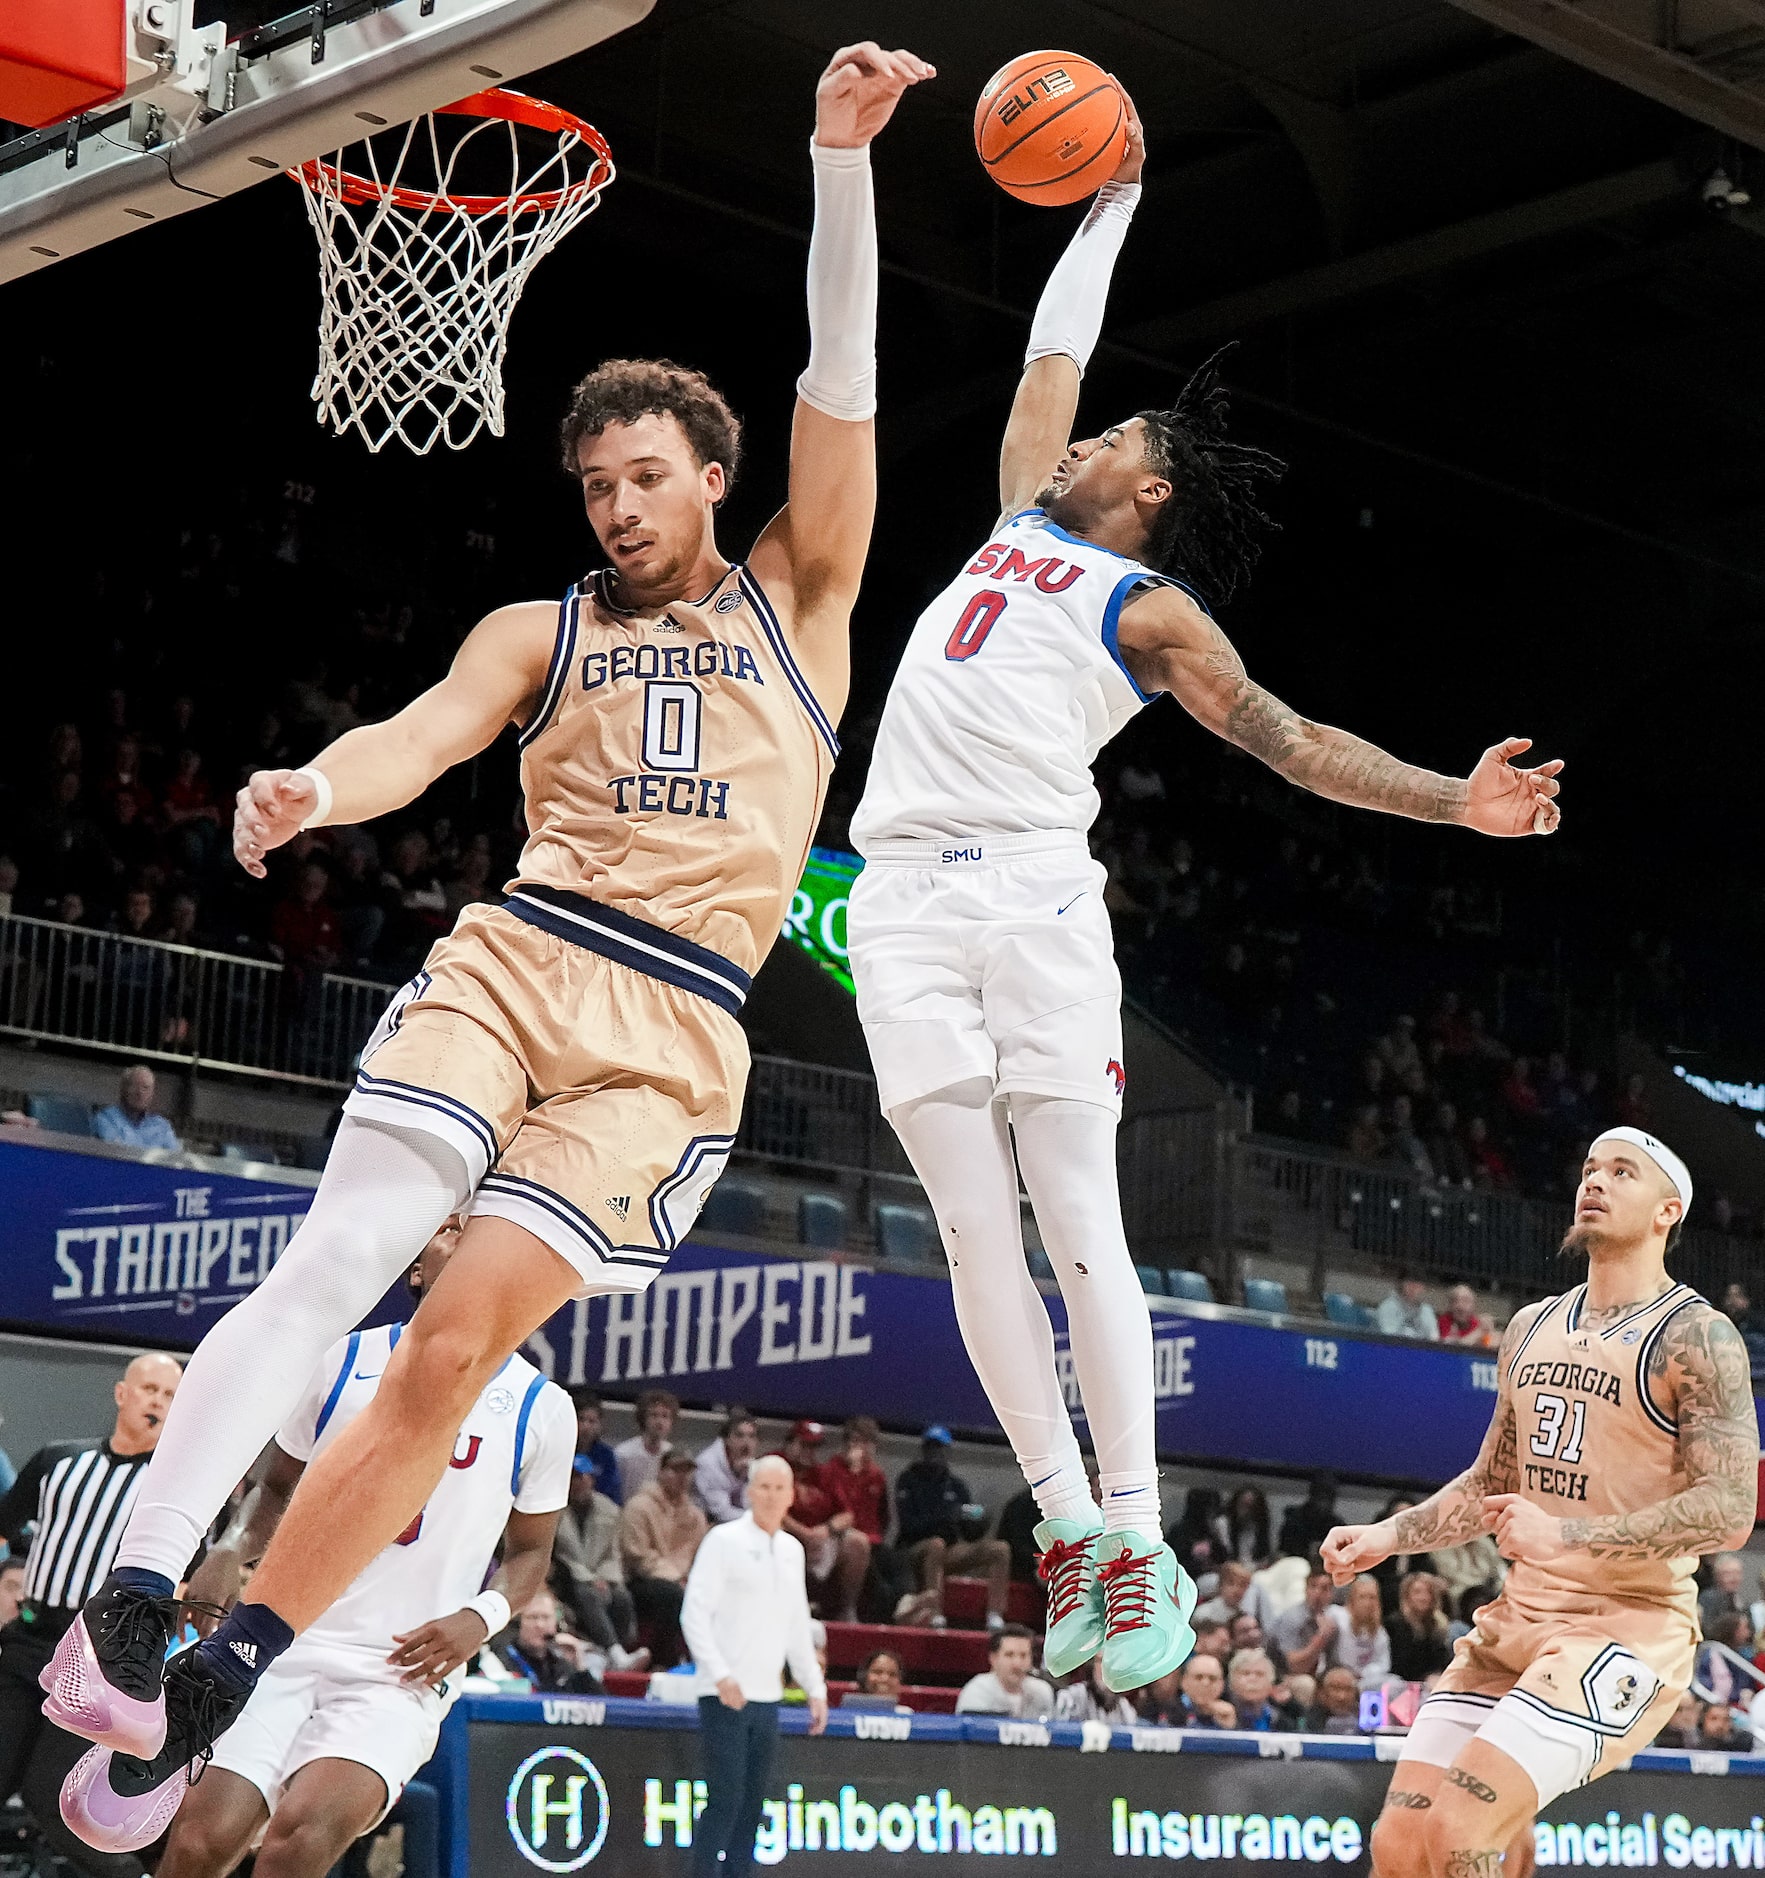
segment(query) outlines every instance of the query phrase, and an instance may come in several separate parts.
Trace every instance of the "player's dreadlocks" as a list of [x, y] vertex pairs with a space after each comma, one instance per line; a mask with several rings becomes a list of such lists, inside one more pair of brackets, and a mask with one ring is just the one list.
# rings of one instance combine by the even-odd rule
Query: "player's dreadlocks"
[[1257, 503], [1256, 483], [1277, 480], [1287, 467], [1278, 457], [1225, 439], [1229, 397], [1217, 374], [1228, 346], [1220, 349], [1193, 373], [1170, 408], [1138, 413], [1145, 427], [1145, 453], [1149, 467], [1172, 482], [1173, 491], [1153, 529], [1143, 558], [1150, 566], [1184, 577], [1211, 605], [1227, 601], [1261, 555], [1260, 534], [1278, 526]]

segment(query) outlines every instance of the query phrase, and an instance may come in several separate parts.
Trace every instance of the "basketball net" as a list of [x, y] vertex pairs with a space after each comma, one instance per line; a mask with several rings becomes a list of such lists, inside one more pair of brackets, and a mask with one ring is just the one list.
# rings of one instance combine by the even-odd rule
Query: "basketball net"
[[[290, 172], [300, 183], [320, 251], [319, 365], [312, 389], [321, 425], [358, 432], [373, 453], [395, 437], [418, 455], [439, 443], [461, 450], [483, 430], [504, 434], [502, 371], [512, 315], [534, 266], [594, 210], [615, 173], [609, 148], [593, 126], [538, 100], [497, 88], [417, 119], [375, 142], [368, 139]], [[510, 182], [505, 194], [467, 194], [455, 180], [494, 160], [506, 140]]]

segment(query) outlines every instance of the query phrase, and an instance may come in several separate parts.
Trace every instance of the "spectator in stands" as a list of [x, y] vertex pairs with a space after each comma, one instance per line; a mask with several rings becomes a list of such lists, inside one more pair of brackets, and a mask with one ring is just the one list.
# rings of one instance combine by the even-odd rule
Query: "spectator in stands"
[[1191, 1619], [1196, 1641], [1194, 1654], [1213, 1656], [1223, 1666], [1230, 1653], [1231, 1643], [1229, 1625], [1202, 1617], [1198, 1610]]
[[1334, 1589], [1329, 1573], [1316, 1568], [1308, 1574], [1303, 1600], [1274, 1618], [1269, 1627], [1269, 1639], [1279, 1651], [1290, 1672], [1315, 1675], [1320, 1659], [1343, 1619], [1334, 1603]]
[[1236, 1711], [1226, 1697], [1226, 1677], [1222, 1658], [1198, 1650], [1187, 1659], [1180, 1673], [1178, 1697], [1168, 1724], [1181, 1727], [1218, 1730], [1234, 1729], [1237, 1725]]
[[1472, 1177], [1472, 1165], [1459, 1129], [1458, 1111], [1452, 1102], [1442, 1100], [1435, 1105], [1432, 1120], [1424, 1138], [1429, 1158], [1437, 1179], [1454, 1186], [1468, 1186]]
[[1187, 1493], [1183, 1512], [1164, 1536], [1179, 1564], [1197, 1581], [1210, 1574], [1217, 1574], [1227, 1555], [1222, 1498], [1216, 1489], [1209, 1487], [1191, 1487]]
[[904, 1670], [900, 1657], [886, 1647], [872, 1651], [858, 1667], [855, 1689], [856, 1694], [885, 1697], [896, 1703], [898, 1713], [904, 1708], [901, 1699], [904, 1683]]
[[1695, 1694], [1688, 1689], [1681, 1697], [1672, 1717], [1656, 1738], [1654, 1745], [1659, 1748], [1693, 1749], [1698, 1747], [1703, 1705]]
[[660, 1668], [672, 1667], [681, 1657], [679, 1617], [685, 1586], [698, 1547], [710, 1527], [705, 1513], [689, 1496], [694, 1459], [682, 1449], [664, 1448], [655, 1482], [629, 1496], [621, 1515], [620, 1541], [628, 1588], [640, 1620], [652, 1629], [654, 1658]]
[[1393, 1099], [1390, 1109], [1390, 1125], [1386, 1133], [1382, 1159], [1425, 1182], [1431, 1182], [1436, 1176], [1425, 1145], [1414, 1125], [1412, 1102], [1407, 1094], [1400, 1094]]
[[1226, 1517], [1228, 1555], [1255, 1569], [1269, 1562], [1273, 1556], [1270, 1515], [1266, 1498], [1259, 1489], [1245, 1484], [1234, 1493], [1228, 1505]]
[[1492, 1534], [1483, 1534], [1459, 1546], [1441, 1549], [1431, 1554], [1429, 1567], [1442, 1581], [1446, 1597], [1454, 1604], [1460, 1603], [1474, 1590], [1493, 1596], [1505, 1578], [1507, 1568]]
[[1046, 1721], [1054, 1717], [1054, 1693], [1049, 1684], [1033, 1674], [1033, 1634], [1022, 1625], [1008, 1624], [996, 1630], [989, 1641], [989, 1669], [972, 1677], [959, 1694], [956, 1712], [1005, 1716], [1015, 1719]]
[[1743, 1611], [1725, 1611], [1705, 1626], [1705, 1638], [1696, 1655], [1694, 1681], [1719, 1703], [1742, 1702], [1748, 1699], [1757, 1686], [1735, 1663], [1731, 1655], [1749, 1659], [1752, 1652], [1752, 1634], [1750, 1620]]
[[1220, 1568], [1218, 1589], [1214, 1597], [1197, 1608], [1194, 1617], [1196, 1623], [1230, 1624], [1244, 1609], [1252, 1591], [1252, 1574], [1249, 1566], [1235, 1559], [1229, 1559]]
[[143, 1149], [153, 1148], [179, 1150], [183, 1145], [166, 1118], [153, 1110], [157, 1082], [151, 1068], [138, 1064], [125, 1069], [119, 1081], [119, 1102], [95, 1112], [91, 1130], [100, 1140]]
[[1499, 1340], [1493, 1324], [1478, 1311], [1476, 1294], [1470, 1285], [1461, 1283], [1452, 1287], [1449, 1293], [1447, 1310], [1440, 1315], [1438, 1326], [1441, 1341], [1477, 1348], [1494, 1348]]
[[1404, 1681], [1419, 1683], [1445, 1669], [1451, 1657], [1446, 1618], [1440, 1608], [1438, 1580], [1429, 1572], [1411, 1571], [1401, 1581], [1397, 1611], [1385, 1622], [1390, 1641], [1391, 1673]]
[[920, 1459], [906, 1467], [896, 1481], [897, 1543], [907, 1553], [923, 1593], [940, 1593], [946, 1574], [983, 1576], [988, 1580], [988, 1626], [996, 1632], [1002, 1626], [1010, 1578], [1010, 1551], [1001, 1540], [965, 1537], [963, 1523], [977, 1524], [985, 1512], [973, 1499], [967, 1483], [948, 1467], [952, 1439], [947, 1428], [934, 1424], [922, 1436]]
[[1102, 1721], [1117, 1727], [1134, 1727], [1141, 1718], [1127, 1696], [1111, 1691], [1102, 1678], [1102, 1659], [1100, 1654], [1093, 1658], [1083, 1674], [1055, 1692], [1054, 1719], [1073, 1722]]
[[679, 1399], [667, 1390], [651, 1389], [640, 1392], [635, 1402], [636, 1433], [613, 1449], [625, 1501], [657, 1478], [662, 1455], [671, 1447], [680, 1411]]
[[624, 1493], [615, 1451], [603, 1438], [603, 1408], [601, 1396], [592, 1388], [578, 1385], [569, 1391], [577, 1419], [576, 1455], [590, 1462], [597, 1492], [617, 1506], [623, 1503]]
[[1718, 1619], [1733, 1612], [1747, 1612], [1749, 1608], [1743, 1593], [1743, 1561], [1738, 1553], [1724, 1552], [1716, 1555], [1711, 1564], [1711, 1583], [1699, 1596], [1699, 1613], [1702, 1625], [1707, 1635]]
[[1240, 1651], [1255, 1649], [1264, 1650], [1271, 1656], [1278, 1676], [1285, 1674], [1285, 1664], [1278, 1651], [1271, 1644], [1258, 1617], [1253, 1611], [1245, 1610], [1233, 1619], [1229, 1627], [1230, 1650], [1227, 1659], [1228, 1672], [1231, 1662]]
[[1037, 1582], [1038, 1549], [1033, 1537], [1034, 1527], [1042, 1519], [1032, 1491], [1026, 1486], [1010, 1498], [1001, 1509], [995, 1527], [995, 1537], [1006, 1545], [1010, 1553], [1012, 1582], [1032, 1584]]
[[1480, 1189], [1499, 1190], [1510, 1188], [1514, 1183], [1511, 1168], [1490, 1134], [1487, 1123], [1481, 1115], [1473, 1115], [1465, 1127], [1465, 1153], [1470, 1164], [1472, 1183]]
[[1707, 1704], [1702, 1712], [1697, 1743], [1699, 1749], [1726, 1753], [1738, 1751], [1744, 1745], [1737, 1739], [1733, 1711], [1727, 1702], [1718, 1701]]
[[717, 1439], [705, 1447], [696, 1458], [694, 1476], [694, 1495], [715, 1525], [738, 1520], [747, 1509], [747, 1483], [758, 1448], [758, 1423], [748, 1411], [737, 1406], [727, 1413]]
[[874, 1600], [885, 1619], [893, 1616], [902, 1600], [913, 1595], [913, 1574], [903, 1554], [884, 1542], [891, 1518], [888, 1482], [875, 1457], [880, 1431], [875, 1419], [861, 1414], [843, 1424], [841, 1449], [821, 1464], [816, 1481], [838, 1510], [850, 1514], [854, 1530], [865, 1538], [869, 1547], [869, 1575], [866, 1585], [874, 1588]]
[[804, 1550], [811, 1601], [836, 1622], [856, 1622], [857, 1603], [869, 1569], [870, 1541], [856, 1526], [852, 1513], [839, 1507], [820, 1482], [821, 1460], [820, 1449], [826, 1433], [823, 1424], [805, 1419], [794, 1424], [780, 1453], [795, 1477], [795, 1495], [784, 1521], [786, 1530], [798, 1539]]
[[495, 1655], [515, 1676], [526, 1679], [535, 1691], [593, 1694], [602, 1693], [601, 1685], [587, 1665], [582, 1641], [559, 1627], [557, 1601], [549, 1589], [544, 1589], [521, 1612], [514, 1633], [495, 1646]]
[[13, 1557], [0, 1564], [0, 1630], [18, 1618], [24, 1595], [25, 1559]]
[[1303, 1732], [1322, 1734], [1355, 1734], [1359, 1732], [1360, 1683], [1354, 1672], [1346, 1666], [1339, 1665], [1325, 1670], [1317, 1685], [1314, 1701], [1303, 1723]]
[[1258, 1732], [1295, 1732], [1295, 1720], [1270, 1699], [1276, 1682], [1276, 1666], [1266, 1649], [1250, 1648], [1234, 1652], [1227, 1673], [1227, 1698], [1234, 1711], [1237, 1729]]
[[[1431, 1554], [1394, 1554], [1375, 1567], [1372, 1575], [1379, 1587], [1384, 1614], [1388, 1617], [1396, 1611], [1399, 1599], [1399, 1588], [1402, 1578], [1413, 1571], [1432, 1571]], [[1388, 1501], [1378, 1516], [1381, 1521], [1395, 1518], [1415, 1505], [1414, 1499], [1398, 1494]]]
[[575, 1456], [568, 1503], [559, 1520], [553, 1550], [555, 1573], [583, 1634], [616, 1670], [639, 1670], [648, 1666], [649, 1651], [637, 1648], [635, 1608], [625, 1584], [620, 1549], [621, 1509], [598, 1490], [593, 1461], [586, 1455]]
[[1343, 1609], [1343, 1617], [1324, 1650], [1325, 1667], [1345, 1666], [1355, 1674], [1362, 1689], [1376, 1688], [1391, 1671], [1391, 1641], [1384, 1625], [1379, 1583], [1372, 1576], [1363, 1574], [1350, 1585]]
[[1286, 1558], [1307, 1558], [1317, 1553], [1329, 1531], [1341, 1522], [1336, 1503], [1338, 1490], [1335, 1476], [1327, 1471], [1320, 1471], [1311, 1477], [1306, 1498], [1288, 1508], [1282, 1520], [1279, 1535], [1279, 1554]]
[[1381, 1302], [1376, 1311], [1377, 1328], [1385, 1335], [1406, 1337], [1419, 1340], [1438, 1341], [1440, 1333], [1438, 1316], [1427, 1303], [1424, 1282], [1418, 1275], [1406, 1270], [1400, 1274], [1396, 1289]]

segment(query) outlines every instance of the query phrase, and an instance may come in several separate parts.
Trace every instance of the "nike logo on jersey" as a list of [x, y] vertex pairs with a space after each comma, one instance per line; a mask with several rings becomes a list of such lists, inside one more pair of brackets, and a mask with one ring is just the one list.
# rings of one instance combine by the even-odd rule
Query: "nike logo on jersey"
[[1057, 917], [1062, 916], [1072, 905], [1076, 904], [1077, 899], [1085, 897], [1089, 890], [1085, 890], [1064, 905], [1057, 908]]
[[230, 1649], [249, 1667], [254, 1670], [257, 1668], [257, 1649], [254, 1643], [235, 1640], [229, 1643]]

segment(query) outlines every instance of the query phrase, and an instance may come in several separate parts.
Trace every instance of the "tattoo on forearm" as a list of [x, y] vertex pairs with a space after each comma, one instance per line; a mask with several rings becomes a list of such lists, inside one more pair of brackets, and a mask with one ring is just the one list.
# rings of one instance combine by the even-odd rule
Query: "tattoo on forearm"
[[1387, 1807], [1403, 1808], [1410, 1810], [1425, 1810], [1431, 1808], [1432, 1800], [1430, 1796], [1410, 1790], [1392, 1790], [1387, 1793], [1386, 1802]]
[[1443, 1878], [1499, 1878], [1504, 1855], [1502, 1848], [1477, 1851], [1454, 1851], [1448, 1854]]
[[1679, 1430], [1680, 1461], [1689, 1483], [1679, 1494], [1627, 1514], [1563, 1521], [1563, 1540], [1600, 1558], [1659, 1560], [1701, 1555], [1722, 1549], [1752, 1523], [1757, 1509], [1758, 1426], [1746, 1346], [1732, 1323], [1709, 1307], [1698, 1303], [1673, 1316], [1650, 1361], [1650, 1379], [1672, 1403]]
[[1492, 1804], [1499, 1798], [1495, 1789], [1460, 1767], [1454, 1766], [1447, 1769], [1444, 1776], [1446, 1782], [1465, 1791], [1480, 1802]]

